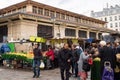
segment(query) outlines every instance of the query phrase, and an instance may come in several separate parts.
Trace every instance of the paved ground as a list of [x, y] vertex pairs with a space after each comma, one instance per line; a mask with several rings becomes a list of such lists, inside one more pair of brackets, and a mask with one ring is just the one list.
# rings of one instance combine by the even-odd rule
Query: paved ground
[[[32, 71], [24, 70], [18, 70], [10, 69], [0, 68], [0, 80], [62, 80], [60, 78], [59, 69], [49, 70], [43, 70], [42, 69], [41, 74], [40, 78], [32, 78], [33, 74]], [[78, 80], [75, 78], [71, 77], [70, 80]]]

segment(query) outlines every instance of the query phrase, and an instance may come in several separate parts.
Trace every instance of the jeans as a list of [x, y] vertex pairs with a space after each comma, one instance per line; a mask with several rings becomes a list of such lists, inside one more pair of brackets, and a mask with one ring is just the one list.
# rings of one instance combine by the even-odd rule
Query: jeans
[[40, 67], [41, 61], [39, 60], [33, 60], [33, 68], [34, 76], [37, 76], [35, 75], [40, 76]]
[[75, 70], [75, 77], [79, 76], [78, 75], [78, 64], [79, 63], [75, 62], [75, 68], [74, 66]]

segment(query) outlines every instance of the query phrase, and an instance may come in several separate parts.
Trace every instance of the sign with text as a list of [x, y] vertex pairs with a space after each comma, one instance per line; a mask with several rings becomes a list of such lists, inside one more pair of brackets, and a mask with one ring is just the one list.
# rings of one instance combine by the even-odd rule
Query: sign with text
[[34, 42], [38, 42], [45, 43], [46, 41], [47, 40], [41, 37], [39, 37], [31, 36], [30, 39], [30, 41]]

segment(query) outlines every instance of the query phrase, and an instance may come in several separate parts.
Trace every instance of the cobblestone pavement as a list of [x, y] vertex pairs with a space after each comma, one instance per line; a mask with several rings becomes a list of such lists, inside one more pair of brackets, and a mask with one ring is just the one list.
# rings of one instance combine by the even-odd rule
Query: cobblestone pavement
[[[18, 70], [10, 69], [0, 68], [0, 80], [62, 80], [60, 78], [59, 69], [49, 70], [43, 70], [42, 69], [41, 74], [40, 78], [32, 78], [33, 74], [32, 71], [24, 70]], [[75, 78], [71, 77], [70, 80], [78, 80]]]

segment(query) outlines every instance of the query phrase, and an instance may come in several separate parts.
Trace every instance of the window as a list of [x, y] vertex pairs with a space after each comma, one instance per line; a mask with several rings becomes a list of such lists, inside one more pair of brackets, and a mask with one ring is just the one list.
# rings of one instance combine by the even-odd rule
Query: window
[[49, 10], [45, 9], [44, 14], [45, 16], [49, 16]]
[[99, 33], [98, 36], [99, 39], [103, 38], [102, 37], [102, 33]]
[[96, 33], [94, 32], [90, 32], [89, 36], [90, 34], [90, 38], [95, 39], [96, 39]]
[[75, 21], [78, 22], [78, 18], [76, 16]]
[[73, 17], [73, 21], [75, 21], [75, 17]]
[[71, 16], [69, 16], [69, 20], [72, 21], [73, 19], [73, 17]]
[[22, 12], [26, 12], [26, 6], [24, 6], [22, 10]]
[[39, 25], [38, 24], [37, 31], [37, 35], [38, 37], [51, 38], [53, 37], [53, 32], [52, 34], [53, 28], [51, 26]]
[[110, 28], [114, 27], [113, 26], [112, 22], [111, 24], [110, 22]]
[[112, 17], [110, 17], [110, 21], [112, 21]]
[[115, 23], [115, 27], [118, 27], [118, 25], [119, 24]]
[[81, 19], [79, 17], [78, 22], [82, 23], [81, 22]]
[[[12, 13], [16, 13], [16, 10], [12, 10]], [[23, 12], [23, 11], [22, 10], [22, 12]]]
[[60, 13], [57, 12], [56, 14], [56, 18], [60, 19]]
[[51, 17], [55, 17], [55, 15], [54, 11], [50, 11], [50, 15]]
[[82, 20], [82, 23], [85, 23], [85, 20]]
[[120, 21], [120, 17], [119, 15], [119, 19]]
[[44, 15], [43, 14], [43, 9], [42, 8], [38, 8], [38, 14]]
[[115, 16], [115, 20], [117, 20], [117, 16]]
[[33, 6], [33, 13], [37, 13], [37, 7]]
[[79, 30], [78, 36], [82, 38], [87, 38], [87, 31], [85, 31]]
[[63, 14], [61, 14], [61, 19], [65, 19], [65, 15]]
[[107, 23], [105, 27], [107, 28]]
[[107, 21], [107, 18], [105, 18], [105, 21]]
[[66, 15], [66, 20], [69, 20], [69, 15]]
[[70, 29], [66, 28], [65, 31], [65, 36], [70, 36], [75, 37], [76, 35], [76, 30], [74, 29]]

